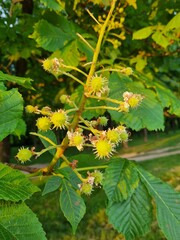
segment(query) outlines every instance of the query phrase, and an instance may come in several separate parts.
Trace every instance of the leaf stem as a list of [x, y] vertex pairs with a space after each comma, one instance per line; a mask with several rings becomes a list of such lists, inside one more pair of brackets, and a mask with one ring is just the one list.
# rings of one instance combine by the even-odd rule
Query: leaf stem
[[57, 147], [57, 145], [47, 137], [44, 136], [38, 133], [32, 132], [30, 132], [31, 135], [38, 136], [38, 137], [43, 139], [51, 144], [52, 146]]
[[61, 71], [62, 74], [68, 76], [73, 79], [77, 82], [84, 86], [86, 85], [80, 80], [71, 74], [67, 72], [63, 71]]
[[65, 65], [64, 64], [62, 65], [64, 68], [68, 68], [76, 71], [81, 73], [82, 74], [86, 77], [87, 77], [87, 74], [83, 71], [78, 68], [73, 66]]
[[[85, 40], [81, 34], [77, 33], [75, 34], [89, 47], [94, 53], [94, 48]], [[86, 74], [86, 76], [87, 76], [87, 75]]]
[[76, 169], [78, 172], [83, 171], [93, 170], [100, 169], [105, 169], [109, 166], [107, 165], [103, 165], [99, 166], [93, 166], [89, 167], [77, 168]]

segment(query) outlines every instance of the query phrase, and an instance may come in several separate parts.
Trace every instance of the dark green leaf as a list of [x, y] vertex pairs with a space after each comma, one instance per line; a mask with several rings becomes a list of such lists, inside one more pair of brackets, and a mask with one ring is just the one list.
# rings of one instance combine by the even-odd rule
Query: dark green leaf
[[41, 190], [40, 189], [32, 184], [29, 180], [24, 174], [17, 170], [15, 170], [5, 165], [0, 163], [0, 199], [2, 199], [8, 201], [18, 202], [20, 200], [24, 201], [25, 200], [31, 197], [33, 193], [34, 193]]
[[62, 188], [60, 196], [60, 205], [64, 215], [70, 223], [72, 226], [73, 232], [74, 234], [76, 230], [79, 223], [85, 214], [86, 208], [85, 204], [82, 198], [78, 194], [69, 184], [66, 180], [63, 180]]
[[157, 217], [159, 225], [167, 238], [167, 239], [172, 240], [179, 240], [180, 232], [180, 194], [174, 190], [167, 184], [163, 182], [159, 179], [155, 177], [143, 169], [139, 167], [138, 166], [138, 170], [140, 177], [146, 186], [149, 192], [154, 199], [157, 207]]
[[67, 166], [67, 167], [60, 168], [55, 172], [62, 174], [71, 184], [75, 189], [79, 189], [78, 184], [82, 183], [81, 182], [81, 181], [74, 172], [71, 167]]
[[62, 180], [60, 177], [56, 176], [53, 176], [49, 178], [45, 185], [44, 189], [42, 193], [42, 197], [43, 196], [58, 189], [60, 187]]

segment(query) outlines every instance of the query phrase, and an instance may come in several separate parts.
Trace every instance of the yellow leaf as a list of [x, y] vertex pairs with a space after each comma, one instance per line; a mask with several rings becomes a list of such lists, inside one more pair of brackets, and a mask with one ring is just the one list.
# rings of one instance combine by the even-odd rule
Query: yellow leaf
[[134, 7], [136, 10], [137, 8], [136, 0], [126, 0], [129, 5]]

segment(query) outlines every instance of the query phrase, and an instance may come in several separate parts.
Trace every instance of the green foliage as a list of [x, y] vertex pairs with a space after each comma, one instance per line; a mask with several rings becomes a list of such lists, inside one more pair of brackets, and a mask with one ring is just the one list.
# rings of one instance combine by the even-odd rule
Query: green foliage
[[45, 20], [41, 20], [37, 23], [36, 23], [34, 28], [35, 30], [33, 34], [32, 33], [31, 38], [35, 39], [38, 44], [46, 50], [51, 51], [55, 51], [64, 47], [66, 42], [69, 41], [71, 41], [74, 37], [70, 34], [61, 30], [61, 29], [49, 23]]
[[139, 182], [138, 186], [134, 191], [132, 195], [128, 197], [129, 198], [124, 201], [110, 203], [107, 209], [107, 214], [109, 218], [110, 223], [113, 224], [114, 228], [118, 230], [118, 232], [122, 232], [126, 239], [127, 240], [133, 239], [136, 237], [143, 235], [150, 230], [150, 226], [152, 219], [152, 212], [151, 199], [143, 183]]
[[76, 230], [79, 223], [83, 217], [85, 213], [86, 209], [83, 199], [81, 198], [77, 192], [70, 187], [68, 182], [65, 180], [63, 180], [62, 184], [62, 188], [60, 196], [60, 205], [63, 212], [68, 221], [71, 223], [73, 231], [74, 234]]
[[[156, 94], [152, 90], [146, 89], [142, 83], [138, 82], [134, 83], [130, 78], [122, 75], [118, 75], [117, 73], [113, 73], [110, 77], [110, 88], [112, 89], [110, 93], [110, 97], [121, 100], [122, 98], [122, 94], [127, 90], [131, 92], [141, 93], [142, 94], [144, 98], [141, 104], [136, 108], [131, 110], [129, 113], [125, 114], [113, 111], [109, 111], [111, 115], [113, 120], [126, 124], [129, 127], [137, 131], [143, 128], [147, 128], [149, 130], [153, 130], [164, 129], [164, 122], [163, 109], [160, 102], [158, 102]], [[108, 103], [108, 105], [112, 106], [115, 104], [111, 103]]]
[[23, 99], [21, 95], [18, 91], [17, 89], [12, 89], [8, 91], [4, 91], [0, 90], [1, 95], [0, 98], [0, 116], [1, 114], [0, 123], [0, 141], [1, 141], [7, 136], [17, 131], [17, 128], [22, 117], [23, 111]]
[[146, 186], [149, 192], [154, 199], [157, 207], [157, 218], [159, 225], [167, 238], [167, 239], [171, 239], [178, 240], [180, 233], [179, 224], [180, 226], [180, 209], [179, 204], [180, 198], [180, 194], [176, 192], [168, 185], [164, 183], [160, 180], [154, 177], [154, 176], [138, 167], [138, 169], [139, 173], [142, 180]]
[[21, 240], [25, 239], [29, 240], [33, 240], [35, 239], [40, 240], [44, 240], [46, 239], [45, 234], [40, 223], [39, 222], [36, 216], [25, 204], [26, 203], [16, 203], [18, 204], [7, 202], [1, 201], [0, 204], [0, 238], [3, 240], [8, 240], [12, 239]]
[[[165, 80], [170, 70], [172, 76], [177, 74], [175, 63], [170, 66], [164, 62], [164, 69], [160, 67], [162, 62], [161, 56], [173, 55], [175, 62], [178, 45], [178, 29], [179, 15], [175, 7], [171, 11], [168, 4], [163, 5], [163, 18], [156, 10], [161, 6], [157, 3], [128, 0], [121, 5], [117, 0], [110, 1], [90, 1], [86, 4], [82, 1], [54, 1], [41, 0], [32, 16], [24, 10], [24, 3], [9, 2], [4, 5], [12, 10], [9, 15], [4, 9], [5, 21], [0, 23], [0, 30], [6, 25], [8, 30], [0, 40], [3, 47], [11, 37], [11, 42], [18, 42], [9, 46], [9, 53], [6, 49], [1, 50], [4, 55], [2, 62], [7, 70], [18, 69], [18, 62], [25, 58], [31, 69], [33, 60], [43, 64], [44, 70], [48, 71], [49, 89], [51, 88], [49, 77], [50, 72], [58, 80], [54, 88], [64, 88], [57, 94], [65, 96], [57, 100], [58, 110], [48, 106], [41, 108], [40, 100], [44, 106], [43, 90], [29, 97], [35, 106], [29, 106], [32, 114], [43, 115], [49, 128], [38, 126], [41, 131], [31, 134], [40, 138], [44, 148], [39, 151], [33, 147], [29, 154], [38, 157], [46, 152], [50, 152], [51, 159], [46, 167], [35, 169], [19, 167], [33, 173], [27, 177], [43, 178], [46, 182], [42, 195], [58, 190], [60, 194], [59, 201], [62, 212], [71, 225], [74, 234], [86, 211], [86, 207], [82, 194], [90, 195], [102, 185], [108, 200], [107, 213], [110, 223], [128, 240], [139, 237], [149, 231], [152, 220], [152, 198], [156, 204], [158, 224], [167, 238], [177, 240], [179, 235], [179, 195], [171, 188], [141, 168], [136, 164], [125, 159], [111, 158], [117, 146], [124, 141], [128, 141], [128, 133], [126, 127], [137, 131], [144, 128], [151, 130], [164, 130], [164, 109], [169, 113], [179, 115], [177, 92], [172, 88], [167, 90]], [[0, 182], [2, 186], [0, 192], [1, 203], [0, 210], [0, 238], [5, 239], [46, 239], [40, 224], [29, 208], [23, 202], [39, 189], [34, 185], [21, 173], [1, 164], [0, 169]], [[4, 81], [0, 86], [0, 140], [13, 133], [19, 135], [25, 131], [22, 120], [23, 106], [23, 99], [17, 89], [6, 90], [10, 87], [9, 82], [16, 83], [29, 89], [27, 93], [31, 90], [31, 78], [21, 78], [5, 74], [0, 71], [0, 81]], [[115, 142], [108, 137], [109, 126], [105, 130], [99, 120], [99, 116], [106, 113], [118, 126], [111, 126], [116, 135], [121, 137], [124, 133], [125, 138], [117, 138]], [[23, 49], [19, 49], [22, 42], [15, 41], [17, 36], [22, 30], [21, 39], [29, 38]], [[90, 153], [81, 155], [78, 151], [82, 151], [88, 146]], [[101, 180], [97, 182], [95, 178], [98, 172], [101, 176]], [[152, 58], [159, 54], [159, 62]], [[49, 53], [49, 60], [42, 61]], [[129, 65], [135, 64], [136, 72]], [[43, 88], [45, 83], [40, 83], [39, 89]], [[134, 40], [145, 40], [147, 44]], [[22, 32], [24, 25], [28, 29]], [[21, 10], [26, 14], [21, 17]], [[35, 49], [35, 42], [39, 49]], [[139, 15], [134, 13], [139, 10]], [[146, 16], [141, 12], [147, 12]], [[71, 79], [75, 81], [72, 85]], [[133, 41], [131, 42], [133, 32]]]
[[132, 162], [128, 162], [124, 159], [113, 159], [106, 170], [104, 176], [103, 187], [110, 202], [117, 202], [125, 200], [131, 196], [134, 191], [138, 186], [139, 182], [139, 180], [137, 172], [133, 171], [134, 169], [134, 165]]
[[48, 8], [57, 12], [61, 12], [65, 10], [64, 9], [62, 3], [59, 2], [61, 1], [51, 0], [42, 0], [39, 2], [41, 2]]
[[13, 170], [13, 169], [1, 163], [0, 166], [0, 186], [1, 184], [0, 193], [0, 199], [4, 200], [9, 201], [17, 202], [21, 200], [23, 201], [31, 197], [32, 194], [40, 190], [40, 189], [32, 184], [26, 176], [17, 170]]
[[0, 81], [9, 81], [14, 83], [18, 83], [17, 84], [29, 89], [32, 89], [32, 87], [31, 83], [33, 80], [29, 78], [18, 77], [16, 76], [12, 76], [8, 74], [4, 74], [1, 70], [0, 72]]
[[62, 179], [60, 177], [56, 176], [53, 176], [49, 178], [45, 185], [44, 189], [42, 193], [42, 197], [43, 196], [58, 189], [59, 189], [60, 185], [61, 185]]

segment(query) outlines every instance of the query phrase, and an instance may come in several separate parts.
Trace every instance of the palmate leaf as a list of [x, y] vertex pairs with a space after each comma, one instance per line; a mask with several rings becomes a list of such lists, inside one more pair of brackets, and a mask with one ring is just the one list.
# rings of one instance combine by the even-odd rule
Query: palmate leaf
[[33, 80], [29, 78], [19, 77], [13, 75], [5, 74], [1, 71], [0, 72], [0, 82], [3, 81], [8, 81], [19, 84], [20, 85], [24, 87], [29, 89], [33, 89], [32, 85], [31, 84], [31, 83]]
[[23, 100], [21, 94], [16, 90], [18, 89], [12, 89], [8, 91], [1, 91], [0, 89], [0, 141], [2, 141], [5, 137], [14, 132], [17, 128], [18, 123], [22, 116], [23, 110]]
[[135, 167], [134, 163], [125, 159], [113, 159], [106, 170], [104, 174], [103, 188], [104, 188], [106, 194], [110, 202], [111, 201], [121, 201], [128, 198], [130, 196], [131, 196], [138, 185], [139, 181], [139, 177]]
[[79, 223], [85, 214], [86, 208], [85, 204], [82, 198], [78, 194], [69, 184], [66, 180], [63, 180], [61, 193], [60, 196], [60, 206], [65, 216], [72, 226], [73, 233], [75, 233], [76, 230]]
[[118, 202], [110, 202], [110, 203], [106, 211], [108, 216], [109, 222], [113, 225], [116, 230], [124, 235], [126, 240], [130, 240], [134, 239], [134, 238], [142, 235], [149, 231], [151, 222], [152, 222], [152, 210], [151, 199], [147, 191], [147, 190], [142, 182], [141, 183], [140, 181], [138, 186], [134, 191], [132, 195], [128, 197], [128, 199]]
[[34, 39], [38, 44], [40, 46], [46, 50], [50, 51], [52, 52], [62, 48], [69, 42], [74, 39], [74, 35], [68, 32], [61, 30], [61, 28], [55, 26], [45, 20], [40, 20], [39, 22], [35, 24], [33, 33], [30, 37]]
[[38, 220], [35, 214], [23, 203], [18, 203], [18, 204], [6, 202], [0, 202], [0, 239], [3, 240], [36, 240], [46, 240], [45, 234], [42, 228], [41, 224]]
[[32, 184], [29, 180], [24, 174], [17, 170], [15, 170], [5, 165], [0, 163], [0, 199], [4, 200], [9, 201], [17, 202], [21, 200], [23, 201], [31, 197], [33, 193], [34, 193], [41, 190], [40, 189]]
[[156, 204], [157, 210], [157, 218], [159, 225], [164, 233], [168, 240], [179, 240], [180, 234], [180, 194], [176, 192], [167, 184], [163, 182], [159, 179], [155, 177], [140, 167], [138, 167], [138, 170], [140, 177], [146, 186], [146, 187], [151, 195], [154, 199]]
[[[143, 101], [142, 102], [138, 107], [134, 109], [130, 109], [129, 113], [124, 113], [113, 111], [109, 111], [111, 115], [112, 119], [119, 123], [120, 122], [124, 123], [125, 124], [132, 129], [137, 131], [143, 128], [147, 128], [149, 130], [159, 130], [157, 129], [163, 130], [164, 128], [164, 121], [163, 108], [158, 100], [156, 95], [153, 91], [146, 89], [145, 88], [142, 83], [138, 82], [134, 82], [129, 78], [125, 76], [121, 75], [116, 74], [118, 73], [113, 73], [110, 77], [110, 87], [111, 91], [110, 92], [109, 97], [114, 99], [123, 100], [122, 94], [126, 91], [127, 91], [143, 95], [144, 97]], [[108, 102], [107, 104], [111, 106], [118, 106]]]

